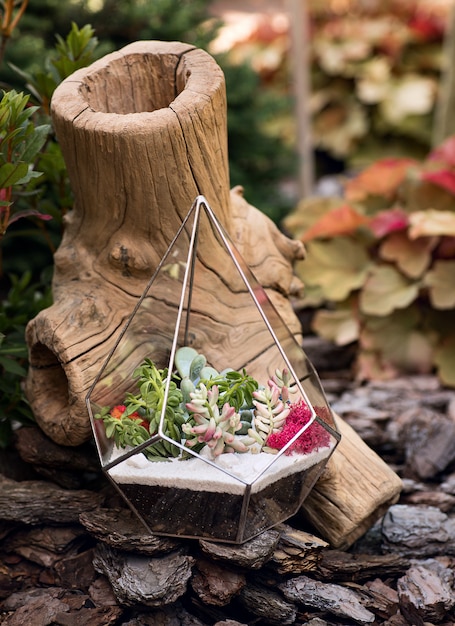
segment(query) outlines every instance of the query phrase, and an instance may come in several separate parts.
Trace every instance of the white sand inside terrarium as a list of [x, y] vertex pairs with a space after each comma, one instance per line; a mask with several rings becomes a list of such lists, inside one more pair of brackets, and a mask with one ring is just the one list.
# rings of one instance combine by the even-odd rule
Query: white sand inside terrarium
[[[243, 494], [246, 483], [253, 483], [252, 492], [258, 492], [270, 484], [297, 472], [304, 471], [328, 457], [333, 447], [328, 446], [307, 454], [297, 454], [276, 456], [268, 453], [233, 453], [223, 454], [218, 457], [214, 466], [197, 457], [183, 460], [176, 459], [154, 462], [148, 460], [142, 453], [136, 454], [108, 470], [110, 476], [117, 483], [170, 487], [174, 488], [235, 494]], [[125, 453], [125, 450], [115, 450], [111, 460]]]

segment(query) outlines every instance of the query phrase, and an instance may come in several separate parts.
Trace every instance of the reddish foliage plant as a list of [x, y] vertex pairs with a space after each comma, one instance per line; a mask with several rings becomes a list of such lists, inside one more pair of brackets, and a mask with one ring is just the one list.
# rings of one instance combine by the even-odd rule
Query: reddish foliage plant
[[[304, 401], [300, 401], [291, 405], [291, 410], [281, 431], [270, 435], [267, 440], [267, 446], [275, 449], [280, 450], [310, 421], [312, 414], [310, 410]], [[295, 452], [302, 454], [306, 454], [323, 447], [327, 447], [330, 442], [330, 435], [319, 423], [315, 421], [296, 440], [286, 451], [285, 454], [289, 455]]]

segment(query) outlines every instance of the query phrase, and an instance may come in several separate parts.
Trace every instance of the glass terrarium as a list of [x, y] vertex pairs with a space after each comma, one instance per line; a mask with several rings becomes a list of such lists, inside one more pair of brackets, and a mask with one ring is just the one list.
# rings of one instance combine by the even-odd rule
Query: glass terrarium
[[334, 417], [312, 364], [202, 196], [196, 199], [129, 318], [87, 396], [87, 406], [103, 470], [151, 533], [169, 536], [202, 538], [239, 544], [296, 514], [340, 440]]

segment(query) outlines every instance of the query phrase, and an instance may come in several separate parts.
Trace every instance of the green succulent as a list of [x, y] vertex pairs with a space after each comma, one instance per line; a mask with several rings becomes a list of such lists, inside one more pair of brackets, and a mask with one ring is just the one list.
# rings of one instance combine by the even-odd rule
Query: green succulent
[[[151, 359], [147, 358], [134, 372], [139, 392], [126, 394], [124, 404], [112, 408], [104, 407], [94, 417], [104, 421], [107, 438], [112, 438], [118, 447], [136, 446], [145, 443], [158, 432], [160, 420], [163, 419], [163, 433], [177, 444], [163, 438], [146, 447], [142, 452], [151, 460], [165, 460], [170, 457], [188, 458], [189, 452], [182, 451], [182, 444], [196, 452], [207, 446], [214, 458], [225, 452], [248, 452], [251, 445], [258, 443], [263, 450], [268, 435], [281, 429], [289, 410], [288, 405], [289, 395], [293, 390], [287, 370], [277, 371], [268, 382], [268, 388], [261, 387], [244, 369], [240, 372], [230, 369], [220, 372], [207, 365], [206, 357], [192, 348], [185, 346], [176, 351], [175, 368], [170, 380], [168, 369], [159, 369]], [[165, 407], [165, 390], [168, 383], [167, 403]]]
[[[158, 369], [151, 359], [147, 358], [135, 371], [133, 375], [137, 380], [139, 391], [136, 395], [128, 393], [125, 399], [125, 411], [120, 419], [113, 417], [109, 408], [104, 408], [96, 415], [94, 419], [103, 419], [106, 429], [106, 436], [114, 438], [116, 445], [123, 448], [129, 445], [136, 446], [148, 440], [152, 436], [158, 433], [159, 424], [164, 406], [165, 389], [168, 373], [168, 369]], [[163, 433], [180, 444], [183, 436], [181, 427], [185, 420], [185, 416], [182, 393], [175, 382], [171, 380], [169, 386], [169, 390], [163, 422]], [[177, 457], [180, 453], [180, 448], [165, 439], [161, 439], [144, 449], [144, 454], [151, 460], [163, 460], [169, 457]], [[144, 427], [144, 423], [148, 423], [148, 430]]]
[[219, 390], [216, 384], [209, 391], [204, 384], [200, 383], [195, 391], [191, 393], [192, 401], [185, 406], [190, 413], [190, 422], [182, 426], [183, 431], [187, 436], [186, 445], [191, 448], [202, 445], [207, 445], [211, 451], [212, 455], [216, 457], [225, 452], [247, 452], [249, 448], [243, 441], [236, 436], [238, 431], [242, 428], [240, 414], [236, 412], [235, 408], [224, 402], [220, 411], [219, 402]]
[[253, 393], [258, 387], [258, 382], [246, 373], [245, 369], [240, 372], [228, 368], [219, 373], [215, 368], [208, 366], [206, 357], [190, 347], [185, 346], [178, 349], [175, 356], [175, 365], [181, 381], [180, 386], [186, 402], [190, 402], [190, 393], [195, 391], [197, 386], [201, 381], [209, 389], [216, 385], [218, 389], [219, 405], [220, 409], [227, 402], [238, 411], [244, 408], [252, 407]]
[[252, 427], [248, 431], [248, 435], [267, 452], [276, 453], [277, 451], [273, 449], [268, 449], [264, 447], [270, 435], [281, 431], [290, 412], [289, 394], [296, 391], [296, 386], [290, 386], [290, 374], [285, 368], [284, 371], [276, 370], [275, 374], [268, 382], [267, 387], [262, 387], [253, 393], [253, 404], [255, 409]]

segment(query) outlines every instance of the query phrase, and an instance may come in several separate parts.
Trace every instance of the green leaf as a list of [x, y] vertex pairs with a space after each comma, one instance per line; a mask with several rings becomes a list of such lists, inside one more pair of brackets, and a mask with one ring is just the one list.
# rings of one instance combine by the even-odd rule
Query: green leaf
[[354, 315], [352, 309], [322, 310], [316, 311], [312, 324], [312, 329], [321, 337], [333, 342], [337, 345], [343, 346], [358, 340], [360, 330], [359, 321]]
[[353, 291], [362, 287], [367, 277], [370, 264], [370, 259], [363, 245], [348, 237], [340, 237], [330, 241], [312, 241], [307, 244], [307, 258], [299, 267], [299, 276], [305, 284], [318, 286], [328, 301], [342, 301]]
[[111, 421], [106, 424], [106, 436], [107, 438], [111, 438], [113, 436], [116, 426], [115, 422]]
[[200, 377], [200, 373], [203, 368], [206, 364], [206, 358], [203, 354], [198, 354], [191, 362], [189, 375], [190, 379], [194, 381]]
[[424, 283], [429, 289], [429, 294], [430, 300], [433, 306], [438, 309], [450, 309], [455, 308], [455, 261], [447, 260], [440, 260], [435, 262], [433, 269], [428, 272], [424, 278]]
[[[215, 378], [219, 373], [216, 369], [210, 366], [204, 366], [200, 372], [200, 377], [202, 380], [206, 379]], [[181, 388], [182, 390], [182, 386], [183, 382], [182, 380]], [[193, 389], [191, 390], [194, 390], [194, 386], [193, 384]]]
[[419, 293], [419, 283], [410, 281], [394, 268], [390, 266], [374, 266], [371, 270], [369, 275], [361, 292], [359, 300], [360, 309], [364, 314], [376, 316], [386, 316], [391, 314], [394, 310], [405, 308], [415, 301]]
[[29, 168], [27, 163], [4, 163], [0, 168], [0, 188], [6, 188], [16, 184], [27, 176]]
[[360, 338], [361, 349], [367, 353], [379, 355], [382, 368], [390, 370], [394, 369], [400, 371], [417, 371], [421, 373], [429, 373], [433, 366], [434, 347], [437, 339], [436, 333], [428, 332], [422, 323], [422, 316], [416, 305], [403, 310], [397, 311], [386, 317], [369, 318], [365, 321]]
[[42, 125], [34, 128], [34, 132], [24, 141], [22, 149], [17, 156], [18, 160], [24, 161], [29, 163], [33, 161], [45, 143], [51, 128], [50, 125]]
[[181, 377], [190, 377], [190, 369], [192, 361], [198, 356], [198, 352], [194, 349], [185, 345], [184, 347], [179, 348], [176, 352], [174, 362], [175, 360], [175, 365]]
[[[316, 308], [324, 304], [326, 301], [325, 294], [319, 285], [312, 285], [307, 282], [304, 285], [303, 295], [298, 300], [296, 306], [299, 308], [306, 308], [304, 307]], [[294, 270], [297, 276], [302, 277], [305, 272], [305, 261], [297, 261], [294, 266]]]
[[25, 377], [27, 372], [17, 361], [7, 357], [0, 356], [0, 365], [4, 370], [4, 371], [21, 377]]
[[95, 32], [89, 23], [80, 29], [73, 21], [70, 32], [64, 40], [60, 35], [56, 35], [57, 41], [56, 49], [59, 54], [58, 58], [52, 60], [52, 63], [58, 72], [61, 81], [80, 68], [89, 65], [93, 58], [93, 53], [98, 43], [97, 38], [93, 36]]

